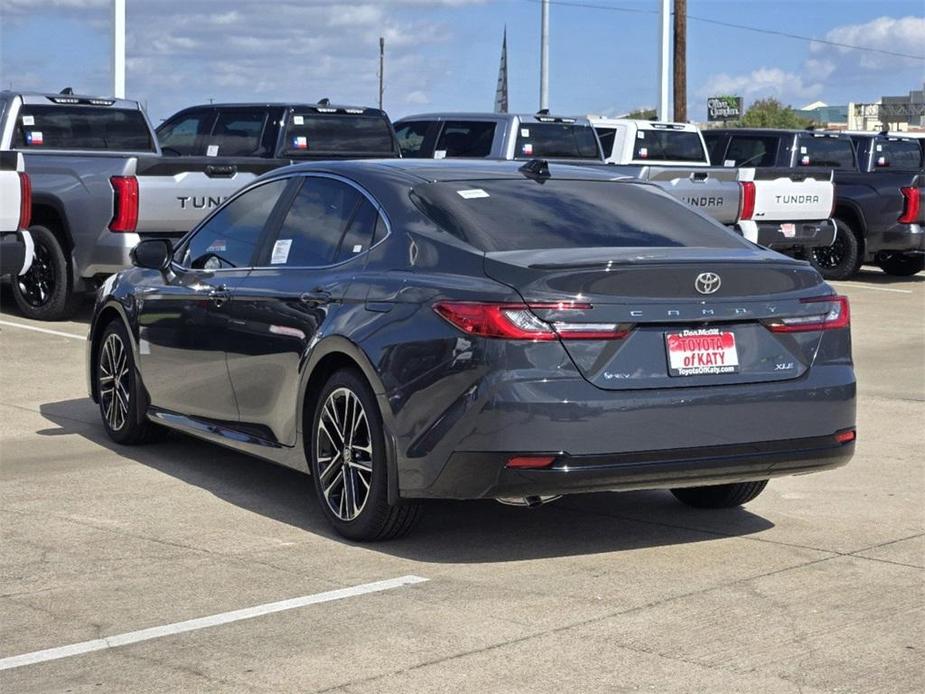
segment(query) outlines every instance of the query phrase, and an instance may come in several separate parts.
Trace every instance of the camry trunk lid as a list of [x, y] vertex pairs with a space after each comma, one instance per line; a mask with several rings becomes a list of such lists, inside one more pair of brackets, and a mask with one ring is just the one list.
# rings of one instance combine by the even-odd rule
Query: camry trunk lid
[[[822, 331], [774, 332], [770, 327], [784, 316], [809, 321], [828, 311], [828, 303], [805, 303], [807, 297], [829, 296], [832, 292], [808, 264], [756, 248], [724, 249], [674, 248], [589, 248], [491, 252], [486, 254], [485, 274], [516, 289], [537, 317], [554, 325], [567, 352], [583, 376], [597, 387], [612, 390], [737, 384], [798, 378], [811, 366]], [[608, 338], [596, 339], [594, 330], [609, 329]]]

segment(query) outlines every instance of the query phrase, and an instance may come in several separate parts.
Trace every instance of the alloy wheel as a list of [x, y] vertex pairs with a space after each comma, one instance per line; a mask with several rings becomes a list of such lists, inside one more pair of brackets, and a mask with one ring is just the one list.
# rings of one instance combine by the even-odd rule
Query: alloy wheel
[[829, 269], [838, 268], [844, 261], [847, 250], [845, 241], [839, 235], [830, 246], [822, 248], [814, 248], [812, 251], [814, 263], [820, 268]]
[[351, 521], [361, 513], [369, 498], [371, 489], [373, 452], [369, 421], [361, 402], [353, 391], [345, 387], [339, 387], [331, 392], [323, 404], [316, 431], [316, 459], [321, 491], [330, 510], [340, 520]]
[[111, 430], [118, 431], [124, 427], [128, 416], [130, 401], [129, 365], [125, 345], [117, 333], [109, 333], [101, 349], [98, 370], [98, 387], [101, 409], [106, 422]]
[[43, 306], [49, 302], [55, 291], [55, 269], [50, 251], [44, 244], [36, 243], [34, 250], [34, 255], [31, 267], [25, 274], [16, 279], [21, 295], [29, 305], [38, 308]]

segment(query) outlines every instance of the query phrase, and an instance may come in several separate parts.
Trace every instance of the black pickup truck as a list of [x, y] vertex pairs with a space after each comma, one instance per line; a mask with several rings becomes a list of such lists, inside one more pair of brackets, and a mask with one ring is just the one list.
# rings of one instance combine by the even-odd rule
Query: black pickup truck
[[878, 264], [888, 275], [912, 276], [925, 268], [925, 209], [921, 204], [925, 173], [922, 148], [915, 139], [885, 133], [851, 134], [811, 131], [763, 129], [714, 129], [703, 132], [713, 165], [747, 167], [830, 168], [834, 170], [836, 239], [831, 247], [813, 249], [810, 259], [826, 279], [838, 280], [850, 277], [865, 263]]
[[247, 158], [263, 159], [269, 168], [310, 160], [380, 158], [398, 157], [400, 151], [393, 127], [385, 112], [375, 108], [335, 105], [324, 99], [314, 104], [284, 103], [263, 103], [209, 104], [189, 107], [173, 115], [155, 129], [162, 152], [166, 155]]

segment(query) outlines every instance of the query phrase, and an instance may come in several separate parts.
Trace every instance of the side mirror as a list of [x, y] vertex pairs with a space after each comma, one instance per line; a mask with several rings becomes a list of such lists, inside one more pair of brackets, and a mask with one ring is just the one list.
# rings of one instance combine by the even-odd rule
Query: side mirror
[[169, 266], [172, 252], [172, 246], [169, 241], [162, 239], [151, 239], [141, 241], [131, 250], [130, 254], [133, 265], [140, 268], [152, 269], [163, 271]]

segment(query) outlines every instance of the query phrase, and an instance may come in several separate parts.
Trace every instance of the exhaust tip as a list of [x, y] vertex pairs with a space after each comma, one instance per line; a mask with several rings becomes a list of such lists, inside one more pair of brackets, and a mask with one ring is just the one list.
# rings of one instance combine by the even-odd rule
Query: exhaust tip
[[504, 505], [525, 508], [534, 508], [559, 499], [562, 495], [550, 495], [548, 496], [505, 497], [499, 497], [495, 500]]

